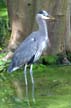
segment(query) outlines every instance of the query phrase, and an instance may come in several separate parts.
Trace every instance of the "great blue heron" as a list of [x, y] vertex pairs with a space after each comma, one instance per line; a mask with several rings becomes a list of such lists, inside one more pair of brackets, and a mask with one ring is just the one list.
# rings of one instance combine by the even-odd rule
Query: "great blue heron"
[[12, 61], [9, 67], [8, 71], [11, 72], [15, 71], [16, 70], [22, 66], [25, 65], [24, 72], [25, 79], [26, 89], [26, 95], [28, 95], [27, 77], [26, 73], [27, 65], [30, 64], [30, 73], [32, 84], [32, 96], [34, 101], [34, 82], [32, 70], [33, 64], [34, 63], [39, 59], [42, 53], [46, 47], [47, 46], [49, 45], [48, 31], [47, 28], [46, 19], [55, 19], [49, 15], [45, 10], [43, 10], [39, 12], [36, 14], [36, 20], [38, 24], [39, 28], [37, 31], [31, 33], [20, 45], [16, 50], [12, 59]]

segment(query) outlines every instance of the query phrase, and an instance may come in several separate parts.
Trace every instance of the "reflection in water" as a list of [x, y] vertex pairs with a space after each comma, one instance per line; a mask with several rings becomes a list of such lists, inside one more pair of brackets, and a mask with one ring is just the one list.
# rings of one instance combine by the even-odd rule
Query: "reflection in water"
[[12, 84], [16, 91], [16, 93], [19, 99], [23, 99], [23, 94], [22, 96], [23, 93], [22, 88], [19, 81], [18, 80], [14, 80], [13, 79]]

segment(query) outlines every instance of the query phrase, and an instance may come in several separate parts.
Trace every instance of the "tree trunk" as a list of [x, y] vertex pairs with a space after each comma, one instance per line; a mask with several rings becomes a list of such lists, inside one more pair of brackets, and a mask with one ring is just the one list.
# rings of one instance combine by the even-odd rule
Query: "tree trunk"
[[51, 42], [52, 48], [51, 46], [50, 53], [52, 54], [63, 53], [61, 52], [65, 53], [65, 42], [66, 28], [66, 18], [67, 4], [67, 0], [55, 0], [55, 2], [52, 8], [52, 13], [54, 13], [56, 19], [54, 23], [50, 22], [49, 27], [49, 34]]
[[8, 46], [9, 50], [13, 51], [20, 43], [21, 41], [33, 31], [36, 29], [37, 29], [37, 25], [35, 19], [35, 15], [38, 11], [43, 9], [47, 11], [52, 15], [55, 16], [56, 20], [54, 22], [50, 21], [46, 23], [48, 23], [49, 35], [50, 40], [51, 44], [51, 48], [48, 49], [47, 53], [51, 54], [55, 54], [63, 52], [65, 52], [66, 48], [65, 49], [66, 45], [66, 41], [67, 43], [66, 39], [68, 39], [66, 29], [67, 31], [67, 26], [66, 22], [67, 20], [67, 16], [66, 18], [67, 11], [70, 12], [66, 9], [68, 9], [67, 6], [68, 5], [67, 0], [41, 0], [43, 1], [39, 0], [18, 0], [20, 1], [14, 0], [7, 0], [8, 11], [10, 20], [10, 22], [12, 30], [10, 41]]
[[34, 13], [33, 15], [34, 11], [34, 7], [35, 7], [32, 0], [29, 1], [29, 4], [28, 1], [24, 0], [25, 1], [21, 0], [20, 1], [14, 0], [7, 0], [8, 4], [7, 2], [8, 6], [7, 4], [8, 8], [8, 12], [10, 17], [8, 18], [10, 18], [10, 22], [12, 29], [11, 37], [10, 40], [8, 48], [11, 50], [14, 50], [17, 46], [25, 37], [26, 36], [32, 31], [32, 25], [34, 18]]
[[71, 32], [70, 23], [70, 12], [71, 0], [68, 0], [67, 3], [69, 5], [67, 5], [66, 18], [66, 37], [65, 41], [66, 45], [65, 43], [66, 48], [66, 52], [67, 51], [71, 52], [71, 34], [70, 30]]

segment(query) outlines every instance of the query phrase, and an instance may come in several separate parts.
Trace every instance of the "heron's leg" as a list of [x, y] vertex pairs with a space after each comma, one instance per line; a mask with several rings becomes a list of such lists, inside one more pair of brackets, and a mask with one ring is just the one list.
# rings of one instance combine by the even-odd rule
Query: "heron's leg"
[[33, 70], [32, 72], [33, 65], [31, 63], [30, 69], [30, 73], [32, 84], [32, 95], [33, 101], [35, 101], [34, 94], [34, 83], [33, 74]]
[[28, 87], [27, 76], [26, 69], [27, 71], [27, 64], [25, 64], [24, 71], [25, 80], [26, 90], [26, 96], [28, 100]]

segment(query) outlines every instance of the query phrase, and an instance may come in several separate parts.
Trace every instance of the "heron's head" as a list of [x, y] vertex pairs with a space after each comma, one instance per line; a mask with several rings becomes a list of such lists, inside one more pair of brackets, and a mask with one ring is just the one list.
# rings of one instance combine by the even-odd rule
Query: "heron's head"
[[54, 20], [55, 18], [48, 14], [49, 13], [44, 10], [40, 10], [42, 11], [39, 11], [37, 15], [38, 15], [39, 18], [45, 19], [49, 19]]

